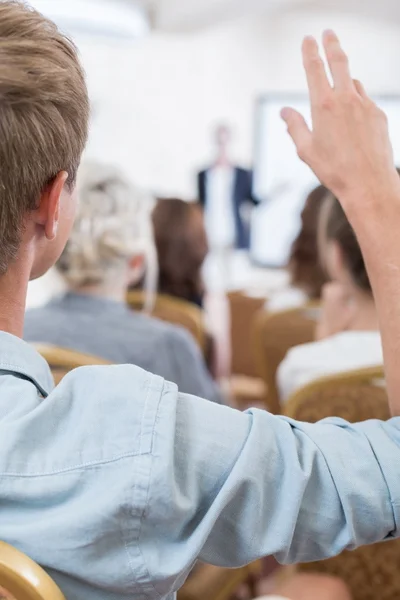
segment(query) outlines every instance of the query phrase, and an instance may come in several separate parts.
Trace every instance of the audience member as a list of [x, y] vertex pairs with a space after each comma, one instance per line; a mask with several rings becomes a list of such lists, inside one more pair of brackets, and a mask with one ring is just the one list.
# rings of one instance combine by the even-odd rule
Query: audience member
[[322, 287], [326, 280], [326, 276], [320, 264], [318, 255], [317, 230], [320, 207], [328, 191], [324, 186], [320, 185], [310, 192], [301, 215], [301, 227], [299, 233], [292, 246], [288, 266], [290, 277], [290, 285], [287, 289], [278, 291], [269, 298], [266, 307], [270, 311], [278, 311], [298, 307], [312, 300], [318, 300], [321, 296]]
[[208, 253], [208, 243], [204, 223], [203, 209], [196, 203], [189, 203], [177, 198], [166, 198], [159, 200], [153, 211], [153, 219], [155, 242], [158, 259], [159, 278], [158, 289], [160, 293], [182, 299], [204, 309], [205, 326], [208, 331], [206, 353], [206, 362], [210, 371], [215, 378], [223, 378], [229, 376], [230, 342], [229, 333], [226, 321], [223, 317], [228, 308], [225, 295], [217, 294], [206, 294], [202, 271], [204, 261]]
[[160, 293], [183, 299], [202, 308], [205, 290], [202, 274], [202, 267], [208, 252], [207, 236], [204, 225], [203, 211], [198, 204], [186, 202], [176, 198], [160, 199], [153, 211], [153, 219], [155, 242], [158, 258], [159, 281], [158, 288]]
[[[81, 368], [72, 372], [54, 389], [48, 366], [30, 345], [21, 340], [28, 278], [41, 276], [59, 257], [71, 231], [76, 207], [75, 178], [88, 131], [89, 103], [83, 74], [73, 45], [61, 35], [56, 26], [21, 2], [0, 1], [0, 81], [1, 99], [0, 124], [0, 388], [0, 537], [46, 567], [67, 598], [78, 600], [119, 600], [127, 597], [172, 600], [196, 560], [232, 567], [272, 554], [285, 563], [319, 559], [362, 545], [400, 536], [399, 420], [350, 424], [330, 420], [317, 424], [299, 423], [256, 410], [244, 413], [179, 392], [176, 385], [131, 365]], [[305, 40], [304, 58], [313, 106], [313, 130], [291, 110], [283, 114], [304, 158], [328, 185], [339, 192], [367, 252], [384, 335], [390, 400], [394, 412], [399, 412], [398, 345], [400, 326], [398, 303], [400, 261], [398, 232], [400, 183], [395, 174], [386, 121], [348, 72], [346, 58], [333, 32], [323, 38], [335, 87], [331, 89], [314, 39]], [[99, 311], [97, 327], [108, 313]]]
[[128, 286], [142, 275], [144, 261], [151, 294], [154, 290], [155, 272], [150, 218], [151, 198], [128, 184], [116, 169], [105, 164], [89, 163], [82, 167], [78, 180], [79, 205], [77, 217], [70, 238], [57, 266], [69, 285], [69, 292], [52, 300], [46, 306], [27, 311], [24, 336], [27, 341], [49, 343], [96, 355], [120, 364], [134, 364], [176, 383], [183, 391], [220, 402], [220, 395], [205, 366], [199, 349], [189, 333], [182, 329], [131, 310], [125, 301]]
[[269, 595], [258, 598], [257, 600], [351, 600], [351, 595], [345, 583], [338, 578], [326, 575], [318, 574], [296, 574], [278, 586], [273, 595]]
[[253, 195], [252, 184], [253, 175], [251, 171], [235, 165], [230, 155], [230, 148], [232, 140], [232, 132], [229, 126], [221, 124], [216, 127], [215, 134], [216, 154], [211, 165], [207, 168], [198, 173], [198, 199], [204, 209], [207, 233], [210, 245], [213, 253], [227, 254], [234, 249], [248, 250], [250, 246], [250, 224], [251, 208], [258, 203]]
[[382, 348], [375, 305], [370, 283], [360, 248], [353, 230], [337, 199], [329, 195], [321, 208], [319, 226], [319, 245], [321, 262], [324, 266], [331, 281], [323, 286], [321, 314], [320, 321], [317, 327], [316, 341], [296, 347], [290, 350], [278, 370], [278, 382], [282, 400], [286, 400], [294, 391], [312, 380], [323, 376], [365, 367], [383, 364]]

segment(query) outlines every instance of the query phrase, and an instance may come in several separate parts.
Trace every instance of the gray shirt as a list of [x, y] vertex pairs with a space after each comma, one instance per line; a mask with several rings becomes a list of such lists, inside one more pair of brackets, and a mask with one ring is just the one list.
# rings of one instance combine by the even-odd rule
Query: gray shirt
[[117, 364], [133, 364], [162, 377], [176, 384], [182, 392], [195, 395], [221, 404], [221, 396], [206, 367], [199, 348], [190, 334], [184, 329], [132, 311], [127, 305], [111, 300], [89, 295], [69, 293], [61, 297], [54, 299], [44, 307], [30, 310], [26, 314], [24, 334], [25, 341], [47, 343], [98, 356]]

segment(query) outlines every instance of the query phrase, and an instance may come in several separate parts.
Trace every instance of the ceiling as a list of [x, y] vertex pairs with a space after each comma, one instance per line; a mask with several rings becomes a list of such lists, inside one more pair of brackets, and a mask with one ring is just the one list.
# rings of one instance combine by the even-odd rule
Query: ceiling
[[56, 0], [28, 0], [37, 8], [57, 22], [66, 31], [74, 34], [80, 32], [129, 39], [136, 39], [148, 33], [149, 28], [163, 31], [186, 32], [194, 31], [236, 18], [248, 15], [277, 15], [295, 11], [332, 9], [336, 11], [356, 13], [362, 15], [400, 22], [400, 0]]
[[400, 0], [124, 0], [128, 2], [140, 2], [150, 11], [152, 23], [157, 29], [179, 31], [186, 31], [206, 27], [218, 22], [247, 14], [255, 13], [266, 14], [282, 13], [294, 10], [301, 10], [309, 8], [330, 9], [349, 12], [349, 11], [390, 20], [396, 19], [400, 21]]

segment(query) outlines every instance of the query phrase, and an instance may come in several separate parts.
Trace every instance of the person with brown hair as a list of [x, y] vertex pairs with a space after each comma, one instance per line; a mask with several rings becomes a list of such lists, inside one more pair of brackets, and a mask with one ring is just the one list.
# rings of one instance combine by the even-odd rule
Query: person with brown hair
[[[40, 243], [34, 257], [29, 257], [34, 269], [30, 277], [36, 277], [44, 273], [60, 254], [67, 238], [74, 214], [75, 197], [74, 186], [81, 155], [86, 142], [88, 130], [89, 105], [84, 74], [77, 60], [75, 46], [49, 21], [45, 21], [33, 11], [24, 9], [19, 2], [2, 2], [0, 6], [1, 33], [1, 66], [0, 89], [1, 115], [0, 174], [1, 178], [0, 229], [1, 248], [0, 259], [0, 276], [6, 274], [10, 266], [16, 263], [21, 244], [28, 232], [23, 222], [28, 213], [39, 229], [45, 224], [45, 235], [52, 241], [50, 253], [47, 244]], [[62, 214], [48, 221], [46, 212], [51, 212], [57, 206]], [[44, 192], [45, 202], [38, 208], [38, 200]], [[68, 202], [59, 202], [60, 197], [71, 196]]]
[[[88, 96], [74, 46], [60, 34], [55, 25], [19, 1], [0, 1], [0, 243], [1, 266], [0, 285], [0, 538], [24, 552], [48, 571], [69, 600], [173, 599], [196, 560], [234, 568], [272, 553], [284, 563], [320, 559], [363, 544], [400, 536], [399, 419], [350, 425], [329, 420], [319, 424], [298, 423], [257, 410], [244, 413], [179, 392], [177, 386], [131, 365], [80, 368], [68, 374], [55, 389], [49, 368], [36, 350], [21, 340], [28, 279], [44, 272], [59, 258], [70, 232], [76, 207], [75, 176], [88, 129]], [[364, 248], [375, 246], [369, 257], [382, 318], [397, 310], [386, 329], [389, 366], [393, 366], [397, 351], [391, 331], [400, 332], [397, 303], [385, 297], [399, 283], [398, 269], [385, 269], [386, 261], [400, 266], [398, 236], [389, 238], [380, 227], [399, 224], [400, 182], [395, 177], [386, 124], [377, 109], [365, 99], [361, 105], [353, 88], [344, 99], [331, 88], [323, 103], [314, 99], [321, 82], [317, 79], [314, 42], [307, 42], [304, 53], [313, 101], [314, 128], [302, 149], [319, 176], [340, 195], [362, 235]], [[351, 86], [336, 38], [330, 35], [324, 40], [335, 82]], [[393, 411], [399, 410], [397, 377], [393, 369], [388, 373]], [[298, 143], [306, 135], [290, 112], [290, 128]], [[375, 215], [373, 235], [363, 228], [366, 210]], [[318, 159], [322, 155], [329, 156], [329, 169], [335, 168], [335, 178]], [[359, 190], [369, 191], [368, 202], [359, 207]], [[344, 153], [346, 168], [339, 168]], [[341, 61], [332, 59], [340, 51]]]
[[376, 309], [371, 286], [361, 250], [354, 232], [338, 200], [331, 195], [326, 200], [321, 211], [319, 241], [321, 263], [325, 268], [331, 281], [323, 287], [323, 294], [322, 311], [316, 334], [317, 340], [322, 340], [343, 332], [374, 332], [371, 348], [366, 335], [361, 335], [359, 341], [364, 350], [370, 348], [371, 357], [379, 358], [379, 364], [383, 362]]
[[329, 193], [321, 207], [318, 232], [320, 261], [325, 268], [330, 282], [324, 285], [322, 293], [321, 314], [316, 333], [316, 341], [295, 347], [290, 350], [278, 369], [278, 382], [283, 402], [297, 389], [320, 377], [361, 368], [383, 365], [382, 348], [374, 300], [370, 283], [361, 250], [353, 230], [338, 200]]
[[288, 267], [291, 278], [291, 285], [303, 291], [309, 299], [320, 299], [322, 288], [326, 280], [326, 276], [320, 264], [318, 253], [317, 234], [320, 208], [328, 192], [324, 185], [319, 185], [311, 191], [306, 200], [304, 208], [301, 214], [301, 227], [298, 235], [292, 245], [291, 251], [288, 263]]
[[199, 204], [189, 202], [176, 198], [161, 198], [153, 210], [153, 217], [154, 237], [158, 260], [158, 271], [159, 275], [158, 288], [159, 293], [182, 299], [204, 310], [203, 314], [207, 331], [205, 358], [209, 370], [216, 379], [226, 377], [230, 374], [229, 355], [229, 336], [228, 325], [221, 317], [227, 310], [225, 295], [210, 294], [206, 295], [202, 269], [209, 250], [205, 228], [203, 210]]
[[266, 306], [268, 311], [279, 311], [300, 306], [311, 300], [318, 300], [321, 296], [322, 288], [327, 279], [321, 266], [318, 254], [317, 234], [319, 214], [321, 205], [328, 192], [324, 185], [319, 185], [311, 191], [306, 200], [301, 216], [301, 225], [300, 230], [292, 245], [288, 265], [288, 269], [290, 277], [289, 287], [283, 290], [279, 290], [268, 299]]
[[204, 225], [203, 211], [198, 204], [186, 202], [177, 198], [167, 198], [159, 200], [153, 211], [153, 220], [155, 243], [157, 251], [158, 260], [159, 280], [158, 289], [160, 293], [176, 297], [192, 303], [202, 308], [205, 290], [202, 274], [202, 267], [208, 252], [207, 236]]

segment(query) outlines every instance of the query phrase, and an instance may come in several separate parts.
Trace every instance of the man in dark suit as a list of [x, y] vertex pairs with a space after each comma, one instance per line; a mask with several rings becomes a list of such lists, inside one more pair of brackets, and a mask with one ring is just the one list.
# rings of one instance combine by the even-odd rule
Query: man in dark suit
[[231, 137], [230, 129], [224, 125], [219, 125], [216, 130], [217, 157], [212, 166], [198, 173], [198, 197], [201, 204], [204, 208], [205, 216], [205, 221], [211, 249], [219, 250], [240, 249], [249, 249], [250, 241], [250, 219], [251, 207], [257, 203], [252, 194], [252, 172], [232, 164], [229, 158], [228, 148]]

